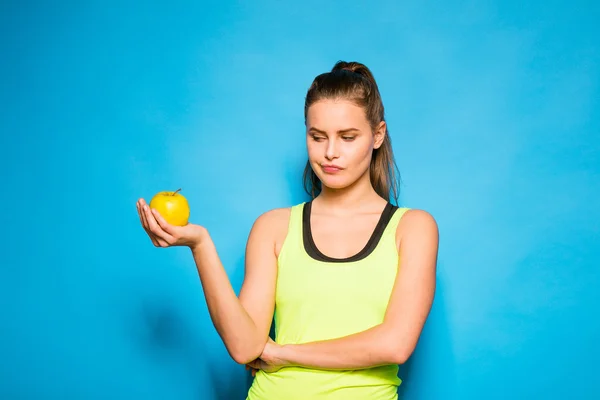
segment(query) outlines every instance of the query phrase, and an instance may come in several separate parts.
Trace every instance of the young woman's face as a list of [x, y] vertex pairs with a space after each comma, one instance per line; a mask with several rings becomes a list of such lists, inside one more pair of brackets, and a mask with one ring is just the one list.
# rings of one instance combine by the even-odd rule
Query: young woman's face
[[349, 186], [365, 175], [368, 170], [371, 161], [373, 149], [381, 147], [385, 133], [385, 122], [381, 123], [373, 133], [371, 127], [362, 108], [348, 101], [340, 100], [321, 100], [310, 106], [307, 113], [306, 124], [308, 157], [313, 170], [324, 186], [334, 189], [339, 189]]

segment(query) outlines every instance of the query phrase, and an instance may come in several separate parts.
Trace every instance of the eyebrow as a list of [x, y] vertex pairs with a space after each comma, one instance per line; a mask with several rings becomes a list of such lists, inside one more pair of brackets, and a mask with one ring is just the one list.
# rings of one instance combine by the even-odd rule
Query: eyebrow
[[[345, 128], [347, 129], [339, 130], [338, 129], [337, 133], [340, 134], [355, 132], [360, 132], [360, 130], [356, 128]], [[326, 132], [313, 127], [312, 126], [309, 130], [310, 132], [314, 132], [324, 134], [326, 135]]]

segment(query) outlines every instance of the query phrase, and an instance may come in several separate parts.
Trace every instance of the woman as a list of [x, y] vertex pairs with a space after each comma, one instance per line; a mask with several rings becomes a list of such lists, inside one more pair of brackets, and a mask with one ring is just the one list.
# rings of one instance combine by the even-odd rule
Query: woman
[[[182, 227], [170, 226], [140, 198], [137, 205], [142, 224], [156, 247], [189, 246], [195, 260], [212, 320], [229, 353], [235, 361], [252, 369], [255, 376], [247, 400], [338, 399], [397, 399], [398, 365], [404, 363], [414, 350], [434, 298], [438, 240], [437, 224], [430, 214], [422, 210], [401, 208], [392, 203], [391, 193], [397, 205], [394, 158], [378, 87], [369, 69], [360, 63], [338, 62], [331, 71], [316, 77], [306, 96], [305, 117], [308, 158], [304, 176], [305, 187], [313, 200], [288, 208], [271, 210], [258, 217], [251, 230], [246, 249], [246, 273], [239, 297], [234, 292], [208, 232], [203, 227], [192, 224]], [[268, 337], [273, 315], [275, 319], [275, 342]]]

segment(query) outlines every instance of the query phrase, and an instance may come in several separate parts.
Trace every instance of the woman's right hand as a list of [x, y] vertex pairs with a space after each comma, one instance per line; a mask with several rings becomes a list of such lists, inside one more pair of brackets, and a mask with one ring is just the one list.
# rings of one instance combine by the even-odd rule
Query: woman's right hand
[[188, 224], [184, 226], [175, 226], [170, 224], [155, 210], [151, 210], [149, 206], [143, 199], [139, 199], [136, 204], [141, 224], [151, 240], [153, 244], [157, 247], [186, 246], [192, 249], [200, 244], [207, 234], [206, 228], [193, 224]]

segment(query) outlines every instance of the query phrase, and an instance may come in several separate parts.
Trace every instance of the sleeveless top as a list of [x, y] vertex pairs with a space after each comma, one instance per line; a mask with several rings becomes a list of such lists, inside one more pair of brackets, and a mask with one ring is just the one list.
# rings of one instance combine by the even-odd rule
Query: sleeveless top
[[[396, 244], [396, 228], [401, 217], [409, 209], [387, 204], [368, 242], [360, 252], [348, 258], [332, 258], [321, 253], [313, 241], [310, 224], [311, 201], [292, 206], [287, 234], [278, 257], [278, 268], [275, 311], [275, 341], [280, 344], [297, 344], [339, 338], [366, 330], [382, 323], [397, 273], [399, 257]], [[321, 370], [299, 367], [285, 367], [274, 373], [258, 371], [248, 392], [247, 400], [351, 400], [355, 399], [384, 400], [398, 399], [397, 390], [402, 381], [398, 376], [398, 364], [358, 370]]]

